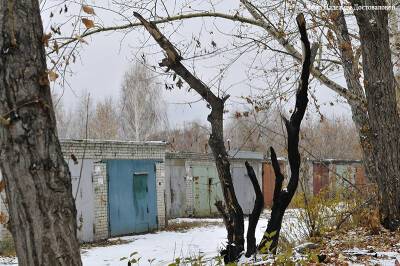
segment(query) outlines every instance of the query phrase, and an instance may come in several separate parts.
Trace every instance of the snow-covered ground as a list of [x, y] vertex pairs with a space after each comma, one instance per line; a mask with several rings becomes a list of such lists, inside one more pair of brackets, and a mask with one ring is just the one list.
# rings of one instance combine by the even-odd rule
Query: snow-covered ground
[[[176, 258], [185, 258], [189, 257], [194, 258], [202, 255], [202, 261], [218, 256], [220, 250], [223, 246], [226, 240], [226, 233], [225, 228], [221, 219], [203, 219], [182, 218], [169, 221], [172, 225], [167, 231], [109, 239], [112, 245], [89, 247], [85, 247], [81, 249], [83, 265], [88, 266], [127, 265], [127, 260], [123, 257], [139, 259], [138, 265], [167, 265], [174, 262]], [[378, 251], [381, 244], [377, 243], [377, 251], [359, 249], [355, 248], [338, 250], [336, 254], [336, 261], [345, 262], [349, 265], [368, 265], [364, 262], [372, 263], [372, 265], [400, 265], [395, 263], [400, 261], [400, 244], [395, 241], [399, 248], [396, 253], [383, 249], [385, 252]], [[283, 225], [281, 235], [287, 239], [297, 242], [301, 241], [305, 235], [301, 228], [306, 227], [296, 218], [298, 210], [288, 210], [285, 216]], [[264, 212], [257, 226], [256, 234], [257, 242], [259, 242], [266, 228], [268, 220], [269, 212]], [[7, 265], [18, 265], [16, 258], [0, 258], [0, 266]], [[332, 252], [333, 247], [328, 248], [327, 252]], [[294, 257], [299, 258], [299, 254], [295, 252]], [[247, 219], [245, 222], [245, 229], [247, 229]], [[335, 265], [336, 263], [328, 263], [328, 265]], [[176, 231], [169, 231], [172, 227]], [[190, 228], [185, 230], [181, 228]], [[361, 259], [363, 257], [367, 259]]]
[[[137, 252], [133, 257], [140, 258], [139, 265], [150, 265], [150, 260], [152, 265], [167, 265], [175, 261], [175, 258], [196, 257], [201, 255], [207, 258], [218, 256], [218, 252], [223, 246], [226, 240], [226, 231], [221, 219], [191, 219], [181, 218], [171, 221], [173, 223], [186, 222], [184, 223], [199, 222], [204, 222], [204, 226], [193, 228], [186, 231], [180, 231], [176, 232], [170, 231], [162, 231], [154, 233], [122, 237], [120, 238], [124, 244], [113, 245], [101, 247], [83, 248], [81, 252], [82, 254], [82, 260], [84, 265], [92, 266], [111, 265], [109, 266], [127, 265], [126, 260], [120, 260], [124, 257], [129, 257], [132, 253]], [[258, 224], [256, 234], [257, 241], [260, 240], [267, 226], [267, 215], [263, 215]], [[2, 258], [0, 261], [0, 265], [17, 265], [16, 259]], [[247, 219], [244, 226], [247, 230]], [[212, 223], [211, 225], [206, 223]]]

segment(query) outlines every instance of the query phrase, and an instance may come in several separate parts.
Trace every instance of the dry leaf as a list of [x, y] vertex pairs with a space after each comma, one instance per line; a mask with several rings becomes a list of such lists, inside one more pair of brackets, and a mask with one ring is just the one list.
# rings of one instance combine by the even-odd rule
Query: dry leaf
[[2, 192], [3, 191], [5, 187], [5, 182], [3, 178], [0, 182], [0, 192]]
[[56, 72], [52, 71], [49, 71], [48, 76], [49, 76], [49, 80], [51, 81], [55, 81], [59, 76]]
[[91, 15], [95, 15], [94, 9], [92, 7], [85, 5], [83, 5], [82, 8], [84, 12]]
[[53, 48], [54, 50], [58, 55], [59, 51], [59, 47], [57, 41], [54, 41], [54, 43]]
[[5, 212], [0, 212], [0, 224], [4, 224], [3, 225], [7, 223], [8, 219], [7, 214], [3, 213]]
[[82, 18], [82, 21], [84, 25], [85, 25], [87, 29], [89, 29], [93, 27], [94, 27], [94, 23], [93, 20], [88, 19], [86, 18]]
[[49, 41], [52, 35], [51, 33], [46, 33], [48, 34], [44, 34], [42, 38], [42, 41], [45, 47], [48, 47], [49, 45]]

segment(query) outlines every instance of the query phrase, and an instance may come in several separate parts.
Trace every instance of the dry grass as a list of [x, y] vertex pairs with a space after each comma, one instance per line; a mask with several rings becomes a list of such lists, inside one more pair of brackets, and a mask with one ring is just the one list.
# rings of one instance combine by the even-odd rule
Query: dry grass
[[9, 257], [15, 257], [16, 255], [16, 253], [13, 239], [11, 238], [7, 238], [5, 239], [0, 241], [0, 256]]
[[110, 239], [102, 240], [90, 243], [83, 243], [81, 244], [81, 248], [86, 248], [101, 247], [117, 245], [124, 244], [132, 242], [130, 241], [119, 238], [112, 238], [114, 239]]
[[211, 226], [224, 226], [223, 222], [217, 221], [200, 220], [196, 221], [195, 220], [191, 221], [171, 221], [169, 222], [167, 227], [162, 230], [164, 231], [183, 232], [185, 232], [191, 229], [195, 228]]

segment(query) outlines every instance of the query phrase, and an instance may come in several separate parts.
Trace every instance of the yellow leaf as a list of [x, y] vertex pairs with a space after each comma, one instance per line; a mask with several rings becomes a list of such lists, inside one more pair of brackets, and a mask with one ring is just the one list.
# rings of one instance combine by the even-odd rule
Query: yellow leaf
[[83, 5], [82, 8], [84, 12], [91, 15], [95, 15], [94, 9], [92, 7], [85, 5]]
[[270, 232], [269, 237], [272, 238], [277, 234], [277, 230]]
[[55, 81], [59, 76], [56, 72], [52, 71], [49, 71], [48, 76], [49, 76], [49, 80], [51, 81]]
[[89, 29], [93, 27], [94, 27], [94, 23], [93, 20], [88, 19], [86, 18], [82, 18], [82, 21], [84, 25], [85, 25], [87, 29]]

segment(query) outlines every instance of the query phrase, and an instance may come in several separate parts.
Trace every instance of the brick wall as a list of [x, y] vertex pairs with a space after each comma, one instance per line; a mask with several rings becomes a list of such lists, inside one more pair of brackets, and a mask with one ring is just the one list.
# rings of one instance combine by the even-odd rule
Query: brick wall
[[81, 158], [85, 152], [85, 158], [98, 159], [157, 159], [164, 160], [166, 144], [163, 142], [150, 141], [150, 142], [121, 141], [85, 140], [61, 140], [61, 145], [64, 155], [68, 160], [73, 153], [77, 158]]
[[[100, 161], [108, 159], [149, 159], [165, 161], [166, 142], [151, 141], [147, 142], [125, 141], [99, 140], [60, 140], [62, 151], [66, 161], [71, 160], [72, 153], [78, 160], [82, 158], [100, 160], [94, 164], [93, 175], [93, 190], [95, 203], [94, 206], [95, 210], [94, 239], [97, 240], [105, 239], [109, 236], [108, 225], [108, 201], [106, 164]], [[165, 214], [165, 174], [164, 163], [159, 163], [156, 169], [157, 195], [158, 222], [159, 228], [165, 227], [167, 218]], [[0, 239], [10, 235], [9, 231], [2, 225], [0, 225]], [[0, 201], [0, 211], [7, 213], [6, 207], [2, 201]], [[2, 191], [3, 197], [5, 201], [5, 195]]]
[[185, 161], [186, 176], [185, 180], [186, 192], [186, 209], [187, 213], [189, 216], [193, 215], [194, 204], [193, 199], [193, 179], [192, 172], [190, 167], [190, 163], [189, 161]]
[[156, 163], [156, 183], [157, 199], [158, 227], [161, 228], [165, 227], [167, 223], [166, 210], [166, 206], [165, 185], [165, 164], [163, 163]]
[[94, 230], [94, 240], [99, 240], [108, 238], [109, 234], [108, 227], [108, 200], [107, 188], [108, 190], [107, 181], [106, 164], [101, 162], [94, 163], [93, 178], [93, 185], [95, 197], [94, 198], [94, 206], [95, 210], [94, 211], [95, 215]]

